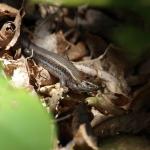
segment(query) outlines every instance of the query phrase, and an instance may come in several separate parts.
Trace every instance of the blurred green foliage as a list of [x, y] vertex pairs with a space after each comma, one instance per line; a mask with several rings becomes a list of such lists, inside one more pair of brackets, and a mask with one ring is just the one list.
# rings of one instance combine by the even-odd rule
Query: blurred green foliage
[[49, 150], [53, 149], [54, 143], [55, 141], [56, 143], [56, 128], [53, 119], [51, 115], [49, 116], [47, 112], [44, 109], [39, 100], [36, 96], [33, 96], [25, 91], [24, 89], [16, 89], [11, 86], [10, 85], [1, 75], [0, 78], [0, 149], [3, 150]]
[[123, 47], [122, 51], [124, 52], [129, 59], [130, 60], [136, 62], [138, 62], [140, 59], [146, 52], [149, 53], [150, 49], [148, 51], [148, 48], [150, 48], [150, 34], [146, 32], [145, 32], [138, 28], [133, 26], [122, 26], [124, 27], [116, 28], [118, 29], [114, 31], [114, 40], [118, 43]]
[[132, 7], [137, 6], [147, 6], [149, 5], [150, 7], [150, 1], [148, 0], [125, 0], [127, 1], [119, 0], [31, 0], [31, 2], [34, 2], [39, 3], [37, 2], [45, 3], [56, 4], [70, 6], [74, 6], [83, 5], [85, 4], [91, 6], [106, 6], [104, 7], [113, 6], [117, 6], [121, 7], [119, 6], [127, 7], [134, 6]]

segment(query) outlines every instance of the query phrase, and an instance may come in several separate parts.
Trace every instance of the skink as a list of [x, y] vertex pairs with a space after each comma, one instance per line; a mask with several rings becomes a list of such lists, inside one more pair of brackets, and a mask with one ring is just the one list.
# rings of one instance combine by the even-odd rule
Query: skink
[[85, 80], [82, 80], [81, 74], [79, 70], [68, 60], [64, 57], [59, 54], [54, 53], [42, 48], [38, 46], [32, 42], [27, 38], [21, 38], [22, 50], [23, 54], [27, 57], [32, 56], [36, 63], [37, 63], [47, 70], [53, 75], [56, 77], [58, 77], [62, 86], [66, 86], [71, 89], [78, 92], [91, 92], [96, 90], [100, 87], [98, 86]]

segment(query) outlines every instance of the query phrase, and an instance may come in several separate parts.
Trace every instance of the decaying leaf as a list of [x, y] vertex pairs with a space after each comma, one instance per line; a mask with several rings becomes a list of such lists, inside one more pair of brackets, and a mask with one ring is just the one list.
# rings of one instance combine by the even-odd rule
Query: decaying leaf
[[44, 18], [49, 14], [50, 15], [56, 14], [60, 8], [58, 6], [52, 5], [54, 6], [49, 5], [39, 4], [38, 6], [40, 13], [43, 19]]
[[18, 10], [12, 7], [5, 4], [0, 4], [0, 17], [8, 16], [14, 18], [15, 18], [14, 21], [9, 20], [5, 22], [4, 23], [2, 27], [1, 26], [0, 35], [0, 48], [5, 48], [6, 50], [10, 49], [10, 47], [14, 46], [14, 45], [16, 42], [20, 34], [20, 29], [22, 17], [24, 16], [24, 10], [22, 9]]
[[102, 37], [90, 34], [91, 33], [87, 33], [84, 35], [86, 44], [88, 47], [90, 51], [90, 55], [94, 58], [98, 57], [98, 56], [104, 52], [108, 45], [104, 39]]
[[92, 150], [96, 150], [100, 149], [98, 148], [96, 143], [94, 142], [97, 141], [93, 138], [94, 137], [87, 132], [89, 132], [89, 128], [88, 130], [85, 124], [84, 124], [80, 125], [80, 126], [74, 137], [74, 141], [75, 143], [74, 148], [75, 146], [77, 150], [77, 148], [80, 149], [79, 147], [83, 147], [85, 149], [89, 149], [86, 147], [90, 147]]
[[55, 34], [54, 33], [52, 34], [48, 33], [48, 31], [47, 31], [49, 27], [47, 24], [44, 24], [42, 28], [41, 28], [39, 32], [37, 28], [35, 31], [35, 35], [33, 41], [38, 45], [50, 51], [57, 53], [64, 54], [68, 56], [69, 60], [76, 60], [82, 58], [82, 57], [87, 55], [87, 50], [85, 49], [85, 45], [82, 43], [77, 43], [76, 45], [71, 43], [65, 39], [64, 34], [61, 32], [59, 32]]
[[69, 60], [74, 61], [78, 60], [82, 58], [88, 54], [88, 52], [83, 42], [81, 42], [77, 43], [75, 46], [75, 44], [71, 44], [71, 45], [67, 52], [66, 53], [69, 59]]
[[39, 31], [35, 32], [35, 35], [33, 41], [39, 46], [43, 48], [53, 52], [57, 52], [57, 38], [55, 32], [54, 34], [50, 34], [44, 30], [47, 30], [45, 29], [46, 27], [43, 29], [43, 26]]
[[130, 133], [135, 134], [145, 130], [148, 128], [149, 130], [150, 118], [150, 114], [148, 113], [128, 113], [123, 115], [110, 118], [109, 118], [106, 120], [105, 120], [98, 125], [94, 127], [94, 132], [97, 136], [102, 137], [117, 135], [121, 133]]
[[33, 88], [30, 83], [29, 81], [30, 81], [27, 68], [26, 65], [26, 61], [24, 57], [19, 58], [21, 59], [15, 60], [2, 59], [4, 67], [4, 70], [7, 75], [9, 75], [9, 76], [11, 79], [12, 85], [15, 87], [24, 87], [28, 89], [33, 90]]
[[64, 54], [68, 56], [69, 60], [76, 60], [82, 58], [82, 57], [87, 55], [87, 51], [85, 47], [84, 43], [80, 42], [76, 44], [74, 44], [70, 42], [67, 40], [66, 39], [63, 32], [61, 31], [60, 31], [56, 33], [51, 33], [50, 29], [52, 28], [51, 25], [53, 23], [51, 19], [46, 19], [48, 20], [43, 19], [38, 22], [37, 23], [34, 33], [33, 39], [34, 43], [35, 43], [39, 46], [50, 51], [57, 53]]
[[[105, 120], [106, 120], [111, 117], [113, 116], [111, 115], [105, 115], [96, 110], [93, 106], [92, 108], [93, 118], [91, 122], [91, 126], [94, 127], [99, 124]], [[96, 113], [95, 114], [95, 112], [96, 112]]]
[[6, 48], [6, 50], [7, 50], [14, 46], [17, 41], [19, 36], [20, 36], [20, 29], [22, 21], [22, 17], [23, 17], [25, 13], [23, 9], [20, 9], [17, 14], [14, 21], [15, 28], [15, 30], [16, 28], [15, 33], [13, 37], [10, 41]]
[[146, 82], [148, 83], [146, 84], [139, 89], [134, 92], [134, 94], [132, 102], [130, 106], [130, 109], [134, 112], [136, 113], [145, 111], [149, 111], [150, 107], [150, 103], [149, 99], [150, 95], [150, 82]]
[[126, 135], [118, 135], [108, 138], [110, 137], [103, 139], [105, 140], [101, 140], [100, 145], [101, 149], [106, 150], [133, 150], [133, 149], [136, 150], [148, 150], [150, 149], [150, 145], [149, 138], [143, 135], [134, 135], [128, 134]]
[[110, 45], [110, 46], [107, 53], [106, 52], [106, 57], [105, 57], [100, 61], [101, 63], [101, 68], [99, 67], [98, 73], [101, 78], [105, 83], [109, 91], [115, 93], [125, 95], [127, 96], [129, 92], [130, 88], [129, 88], [125, 79], [125, 72], [126, 68], [125, 63], [121, 57], [120, 55], [115, 52], [116, 48]]
[[100, 94], [102, 95], [98, 95], [95, 97], [88, 97], [86, 100], [88, 104], [88, 105], [93, 106], [102, 113], [106, 115], [111, 114], [115, 115], [119, 115], [125, 113], [125, 110], [115, 105], [112, 101], [112, 96], [104, 94]]
[[12, 39], [14, 35], [16, 30], [16, 26], [15, 26], [14, 22], [10, 21], [5, 23], [4, 23], [0, 31], [0, 48], [5, 48], [11, 40]]
[[59, 100], [63, 99], [63, 94], [64, 90], [61, 86], [60, 88], [60, 84], [58, 82], [57, 84], [49, 86], [45, 86], [40, 88], [39, 91], [39, 92], [47, 95], [50, 96], [45, 99], [48, 100], [50, 110], [52, 111], [56, 111], [58, 103], [59, 103]]
[[48, 71], [40, 66], [38, 66], [34, 64], [34, 66], [30, 67], [30, 71], [32, 72], [31, 75], [32, 77], [30, 78], [34, 79], [36, 86], [40, 88], [41, 87], [53, 84], [55, 83], [55, 79], [50, 75]]
[[[89, 115], [87, 108], [84, 104], [80, 104], [79, 107], [78, 105], [74, 112], [73, 118], [72, 125], [73, 130], [74, 138], [75, 147], [88, 147], [92, 148], [94, 150], [98, 150], [96, 137], [94, 136], [92, 128], [90, 124], [90, 119], [88, 113]], [[80, 148], [76, 148], [78, 149]]]
[[18, 12], [18, 10], [6, 4], [2, 3], [0, 3], [0, 18], [2, 16], [6, 16], [15, 17]]

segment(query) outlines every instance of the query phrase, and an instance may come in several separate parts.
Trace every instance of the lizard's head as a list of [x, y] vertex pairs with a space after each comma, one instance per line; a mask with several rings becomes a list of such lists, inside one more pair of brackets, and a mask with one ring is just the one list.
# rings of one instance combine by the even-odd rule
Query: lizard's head
[[95, 91], [99, 89], [99, 86], [93, 83], [83, 80], [79, 86], [79, 88], [81, 91], [82, 92], [90, 92]]

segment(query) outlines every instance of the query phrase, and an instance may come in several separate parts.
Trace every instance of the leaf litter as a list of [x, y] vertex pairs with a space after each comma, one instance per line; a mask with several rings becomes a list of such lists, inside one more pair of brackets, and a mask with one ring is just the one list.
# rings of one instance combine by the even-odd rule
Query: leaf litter
[[[104, 12], [99, 9], [95, 9], [86, 7], [80, 7], [76, 10], [69, 8], [39, 4], [32, 10], [33, 12], [24, 11], [24, 7], [17, 9], [4, 3], [0, 3], [0, 16], [1, 20], [0, 37], [0, 55], [4, 70], [6, 76], [10, 78], [11, 83], [16, 87], [23, 87], [36, 94], [38, 94], [43, 105], [47, 108], [48, 112], [52, 111], [56, 119], [59, 130], [60, 128], [58, 139], [58, 150], [79, 149], [90, 149], [94, 150], [101, 149], [101, 140], [105, 137], [109, 137], [126, 133], [130, 134], [145, 133], [145, 132], [150, 133], [149, 108], [149, 74], [148, 70], [149, 64], [149, 59], [145, 62], [141, 62], [136, 75], [130, 71], [135, 69], [126, 59], [121, 52], [123, 48], [118, 47], [115, 43], [110, 42], [110, 29], [115, 28], [119, 23]], [[24, 58], [19, 50], [21, 46], [19, 39], [21, 34], [24, 34], [24, 32], [28, 32], [34, 43], [50, 51], [61, 54], [74, 64], [76, 67], [88, 81], [93, 81], [101, 87], [96, 92], [88, 93], [75, 93], [61, 86], [57, 78], [50, 74], [47, 70], [36, 64], [32, 58]], [[36, 20], [36, 23], [30, 24], [29, 20]], [[32, 15], [30, 14], [38, 11], [37, 16]], [[66, 127], [64, 131], [60, 130]], [[98, 27], [99, 24], [101, 28]]]

